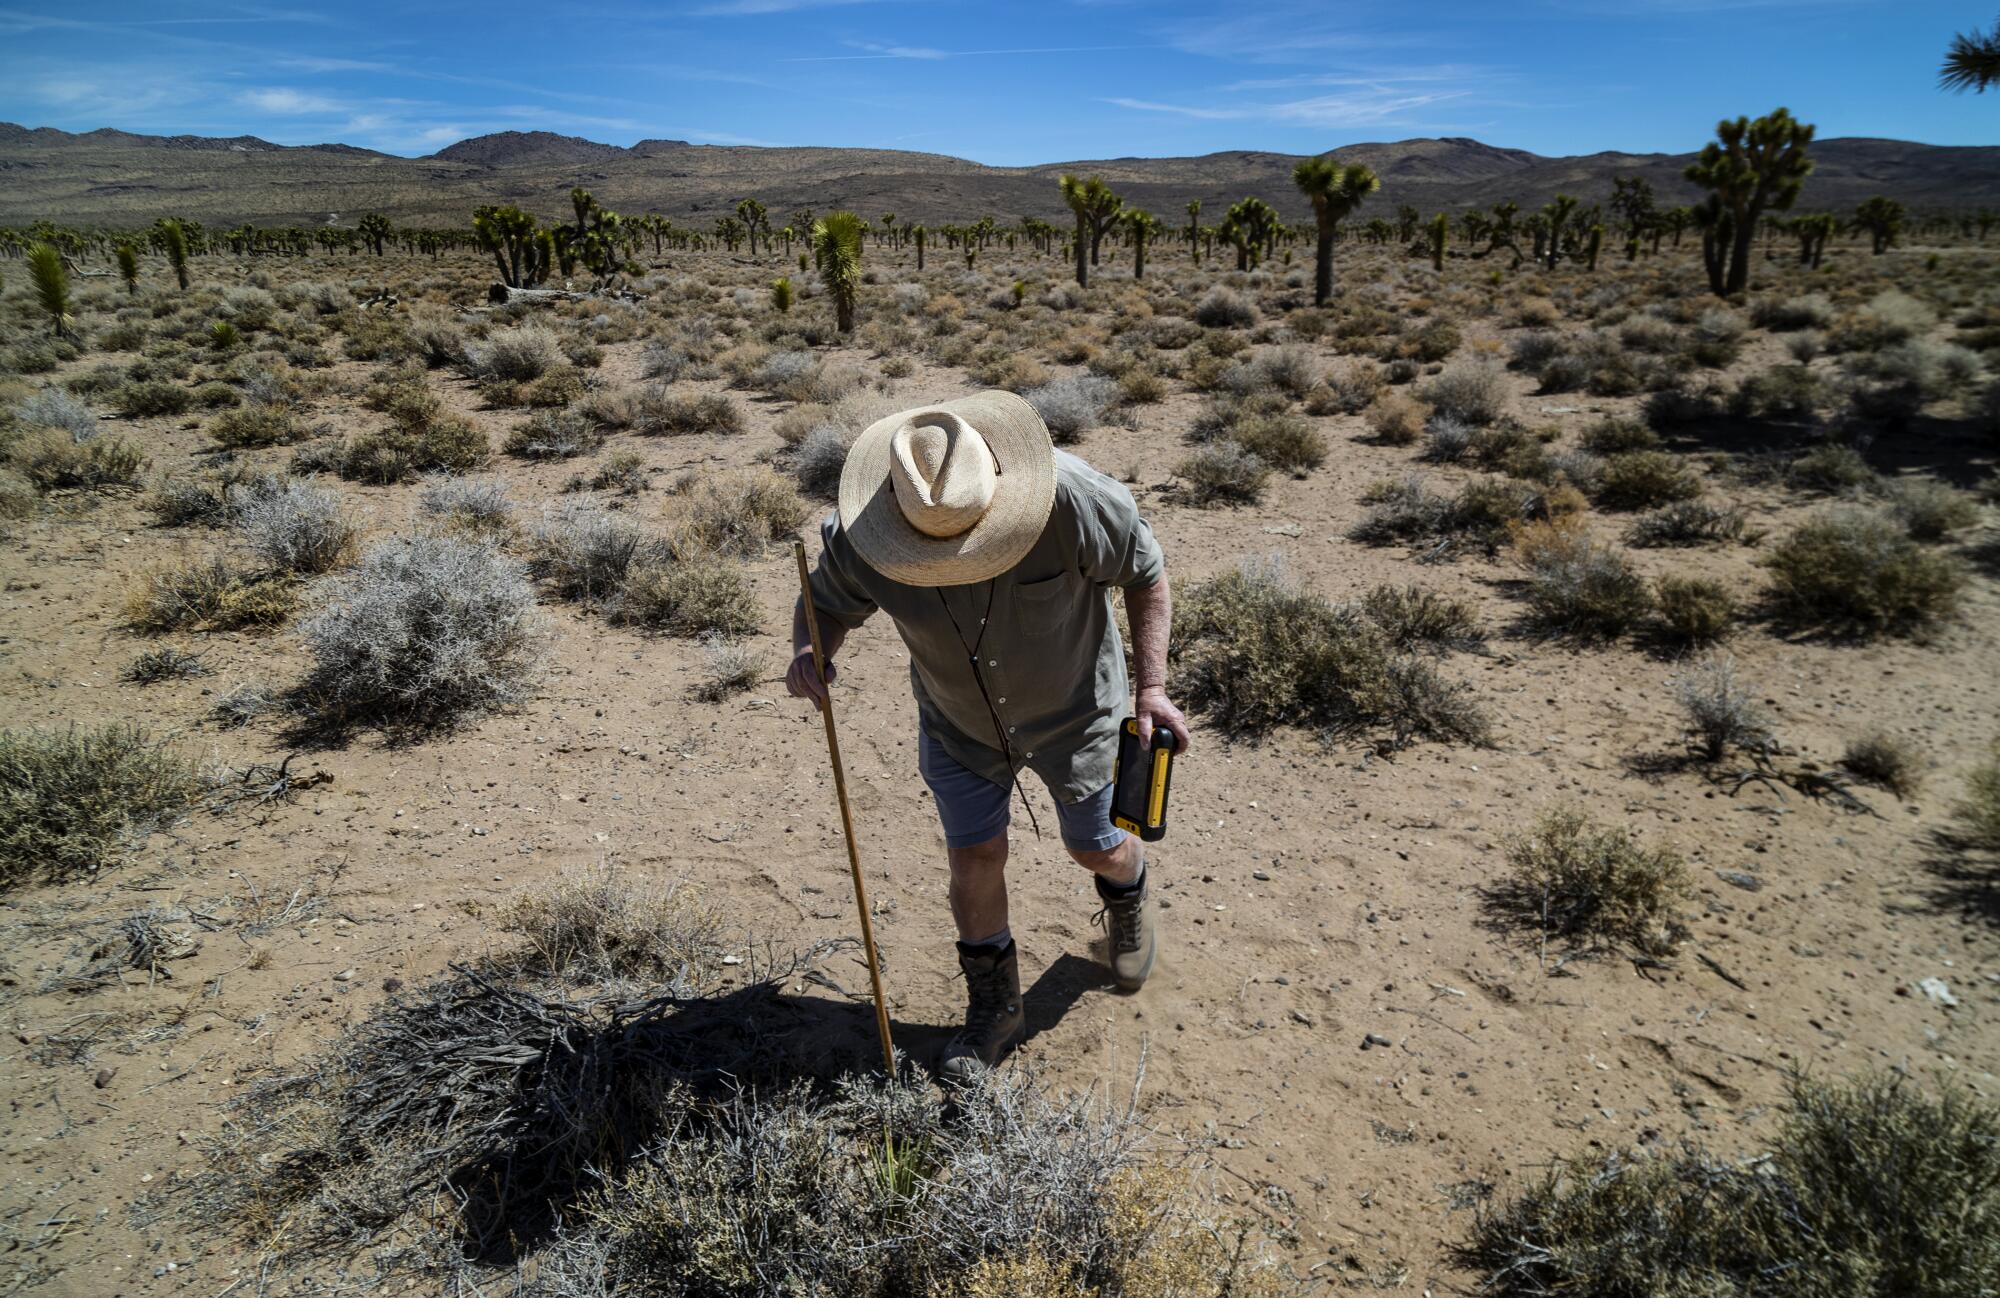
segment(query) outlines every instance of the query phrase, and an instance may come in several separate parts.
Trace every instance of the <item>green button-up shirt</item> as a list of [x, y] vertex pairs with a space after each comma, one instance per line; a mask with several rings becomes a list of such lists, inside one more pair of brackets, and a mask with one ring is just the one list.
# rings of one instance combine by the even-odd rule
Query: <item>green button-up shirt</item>
[[[1057, 452], [1054, 508], [1038, 542], [1012, 570], [989, 582], [949, 587], [909, 586], [880, 575], [855, 552], [834, 513], [822, 525], [824, 548], [810, 582], [818, 614], [851, 630], [878, 608], [889, 613], [910, 652], [912, 684], [922, 727], [965, 767], [1003, 786], [1012, 778], [994, 715], [1016, 762], [1031, 769], [1065, 802], [1083, 801], [1113, 778], [1119, 723], [1127, 711], [1128, 685], [1122, 643], [1111, 611], [1110, 588], [1146, 588], [1162, 580], [1165, 562], [1157, 542], [1126, 488], [1068, 453]], [[987, 697], [983, 697], [972, 664], [974, 646]]]

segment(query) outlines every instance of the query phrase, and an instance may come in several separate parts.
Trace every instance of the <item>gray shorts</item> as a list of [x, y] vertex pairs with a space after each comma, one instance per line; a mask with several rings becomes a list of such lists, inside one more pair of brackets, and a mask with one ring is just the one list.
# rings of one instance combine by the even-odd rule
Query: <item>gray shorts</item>
[[[961, 765], [930, 733], [919, 731], [919, 770], [935, 798], [949, 847], [964, 848], [984, 843], [1004, 833], [1010, 822], [1012, 788], [993, 782]], [[1074, 852], [1103, 852], [1119, 847], [1129, 835], [1109, 822], [1113, 787], [1108, 782], [1100, 791], [1071, 805], [1055, 798], [1062, 842]]]

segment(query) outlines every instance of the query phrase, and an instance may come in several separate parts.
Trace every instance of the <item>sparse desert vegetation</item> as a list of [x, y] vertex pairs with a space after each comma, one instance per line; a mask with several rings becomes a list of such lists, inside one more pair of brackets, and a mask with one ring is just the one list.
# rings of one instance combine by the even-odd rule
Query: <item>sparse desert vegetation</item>
[[[1659, 1296], [1763, 1291], [1976, 1294], [1991, 1271], [2000, 768], [2000, 539], [2000, 241], [1979, 211], [1797, 203], [1742, 213], [1713, 158], [1684, 189], [1608, 172], [1581, 193], [1442, 205], [1360, 158], [1279, 173], [1287, 188], [1145, 210], [1117, 171], [1044, 179], [1023, 213], [812, 210], [779, 174], [699, 216], [613, 200], [631, 159], [600, 157], [605, 181], [468, 205], [461, 214], [236, 226], [164, 211], [106, 226], [55, 220], [0, 236], [0, 536], [9, 627], [0, 639], [0, 873], [14, 1157], [0, 1225], [21, 1293], [413, 1290], [432, 1293], [1265, 1296], [1333, 1289]], [[1015, 906], [1031, 1035], [1022, 1063], [948, 1105], [921, 1078], [958, 996], [902, 643], [880, 617], [849, 636], [835, 687], [903, 1075], [879, 1077], [831, 789], [812, 713], [783, 697], [797, 537], [813, 548], [856, 435], [888, 414], [990, 386], [1020, 393], [1063, 446], [1129, 488], [1166, 551], [1175, 599], [1167, 686], [1197, 728], [1151, 866], [1170, 950], [1143, 996], [1114, 999], [1087, 947], [1087, 891], [1017, 814]], [[1760, 131], [1815, 149], [1775, 115]]]

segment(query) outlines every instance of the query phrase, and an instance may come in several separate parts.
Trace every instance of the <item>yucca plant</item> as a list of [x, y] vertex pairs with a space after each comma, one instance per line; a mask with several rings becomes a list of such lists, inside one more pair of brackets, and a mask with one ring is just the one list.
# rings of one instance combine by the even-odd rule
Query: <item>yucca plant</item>
[[231, 322], [224, 320], [218, 320], [211, 323], [208, 331], [209, 343], [216, 351], [226, 351], [236, 346], [240, 340], [239, 333]]
[[69, 281], [61, 253], [54, 247], [44, 242], [30, 246], [27, 257], [30, 274], [40, 306], [49, 316], [55, 333], [60, 339], [70, 337], [74, 320], [70, 312]]
[[1989, 85], [2000, 84], [2000, 21], [1989, 33], [1978, 28], [1954, 37], [1940, 71], [1940, 88], [1958, 92], [1969, 89], [1982, 94]]
[[117, 246], [115, 252], [119, 274], [129, 294], [135, 294], [138, 286], [139, 266], [136, 251], [128, 242]]
[[1710, 191], [1707, 215], [1716, 247], [1706, 262], [1712, 292], [1725, 297], [1743, 292], [1747, 285], [1753, 242], [1764, 211], [1789, 211], [1814, 165], [1806, 153], [1814, 135], [1814, 126], [1797, 121], [1782, 107], [1754, 121], [1746, 117], [1718, 122], [1717, 135], [1683, 171], [1687, 179]]
[[1447, 213], [1439, 212], [1432, 220], [1429, 232], [1431, 258], [1434, 270], [1441, 272], [1443, 265], [1449, 234], [1449, 219]]
[[1088, 267], [1097, 263], [1099, 246], [1102, 236], [1119, 217], [1124, 202], [1099, 177], [1091, 177], [1087, 182], [1066, 173], [1059, 181], [1062, 196], [1074, 214], [1076, 222], [1074, 249], [1077, 284], [1088, 287]]
[[780, 277], [772, 281], [771, 288], [773, 305], [782, 314], [789, 313], [794, 301], [794, 289], [789, 277]]
[[839, 210], [830, 213], [816, 221], [812, 228], [813, 255], [820, 275], [834, 304], [837, 330], [843, 333], [852, 332], [854, 325], [854, 313], [860, 280], [863, 222], [851, 211]]
[[1315, 306], [1324, 306], [1331, 295], [1333, 243], [1338, 224], [1355, 210], [1365, 198], [1380, 189], [1380, 180], [1372, 170], [1361, 164], [1345, 166], [1328, 156], [1305, 158], [1293, 169], [1294, 184], [1312, 201], [1317, 230], [1315, 285]]
[[184, 230], [178, 221], [168, 220], [160, 226], [166, 256], [176, 276], [179, 288], [185, 291], [189, 286], [188, 259], [189, 255], [187, 239]]

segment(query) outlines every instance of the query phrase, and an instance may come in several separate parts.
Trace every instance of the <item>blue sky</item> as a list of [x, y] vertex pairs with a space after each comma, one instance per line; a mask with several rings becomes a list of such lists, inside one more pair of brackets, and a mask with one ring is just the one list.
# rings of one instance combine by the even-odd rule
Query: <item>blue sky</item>
[[1990, 22], [1993, 0], [1978, 5], [1817, 0], [1552, 0], [1223, 4], [1173, 0], [994, 0], [977, 4], [899, 0], [695, 0], [691, 3], [544, 3], [347, 0], [343, 4], [0, 0], [0, 119], [81, 131], [107, 125], [146, 133], [253, 134], [287, 145], [336, 141], [416, 156], [485, 131], [543, 129], [620, 144], [655, 136], [709, 143], [812, 144], [924, 149], [1001, 165], [1248, 148], [1305, 154], [1359, 141], [1459, 134], [1546, 154], [1694, 149], [1719, 117], [1786, 105], [1826, 136], [1875, 135], [1946, 144], [2000, 143], [2000, 95], [1950, 96], [1935, 89], [1936, 66], [1952, 33]]

